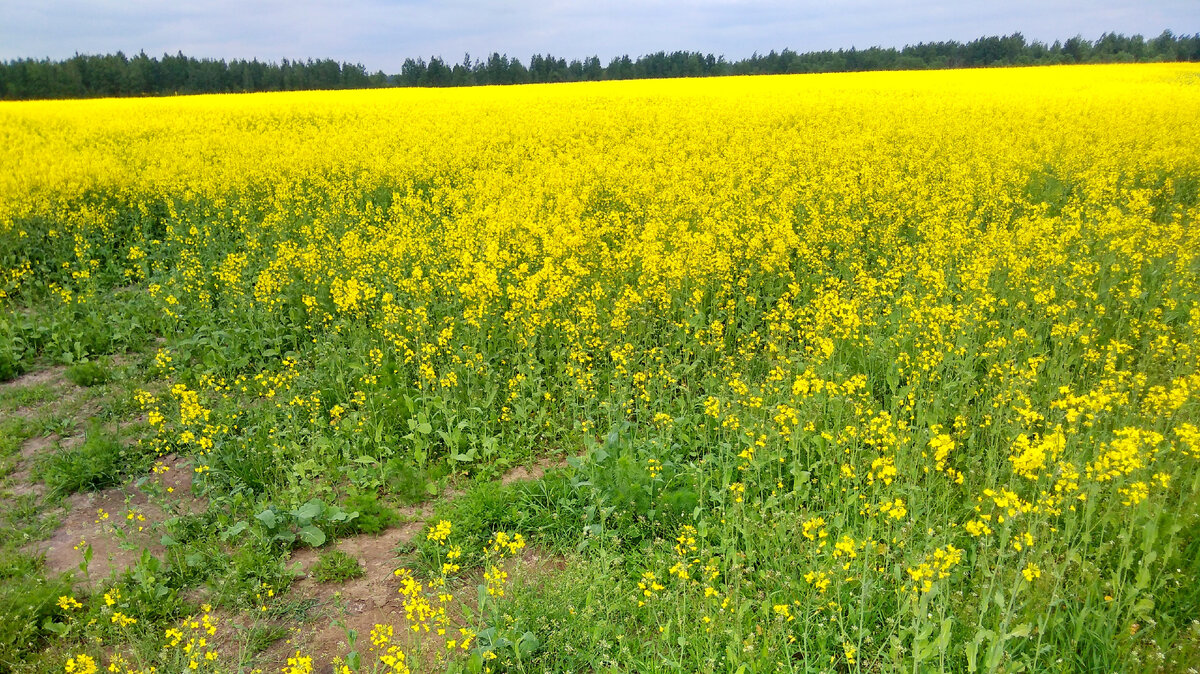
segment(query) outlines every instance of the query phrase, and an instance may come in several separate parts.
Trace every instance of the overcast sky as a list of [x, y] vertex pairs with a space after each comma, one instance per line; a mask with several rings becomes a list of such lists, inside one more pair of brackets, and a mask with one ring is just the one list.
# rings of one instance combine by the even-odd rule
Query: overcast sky
[[635, 56], [661, 50], [692, 50], [738, 58], [787, 47], [798, 51], [905, 44], [1021, 32], [1029, 39], [1049, 42], [1079, 34], [1092, 40], [1109, 31], [1155, 36], [1165, 29], [1188, 34], [1200, 32], [1200, 0], [912, 0], [904, 3], [879, 0], [709, 0], [671, 2], [660, 0], [544, 0], [540, 2], [488, 0], [342, 0], [338, 2], [303, 0], [0, 0], [0, 60], [26, 57], [62, 59], [78, 53], [144, 52], [156, 56], [180, 51], [196, 57], [282, 59], [330, 58], [364, 64], [368, 69], [397, 72], [406, 57], [437, 55], [458, 63], [467, 51], [477, 59], [495, 51], [527, 60], [533, 53], [549, 53], [570, 59], [598, 54], [604, 62], [621, 53]]

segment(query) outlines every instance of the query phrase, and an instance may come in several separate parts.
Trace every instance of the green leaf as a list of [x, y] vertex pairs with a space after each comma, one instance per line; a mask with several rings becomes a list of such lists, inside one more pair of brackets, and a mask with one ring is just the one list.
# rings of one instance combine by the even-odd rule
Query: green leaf
[[941, 623], [941, 628], [937, 642], [937, 650], [944, 655], [951, 641], [953, 620], [950, 618], [944, 618]]
[[321, 515], [325, 505], [320, 501], [315, 499], [309, 501], [293, 512], [293, 515], [304, 524]]
[[1032, 623], [1022, 623], [1012, 630], [1009, 633], [1007, 638], [1022, 638], [1026, 637], [1030, 634], [1032, 627]]
[[522, 635], [517, 644], [517, 651], [524, 657], [528, 657], [537, 651], [540, 646], [540, 640], [531, 632], [527, 631]]
[[320, 529], [314, 526], [310, 525], [302, 528], [299, 533], [301, 540], [312, 547], [318, 547], [326, 542], [326, 534]]
[[268, 508], [254, 516], [268, 529], [274, 529], [278, 522], [277, 516], [273, 509]]
[[966, 645], [965, 649], [967, 657], [968, 667], [968, 672], [973, 672], [977, 671], [977, 666], [976, 662], [979, 648], [984, 641], [995, 637], [995, 633], [990, 630], [984, 629], [977, 632], [974, 636], [971, 642]]
[[1132, 607], [1131, 611], [1134, 615], [1144, 620], [1150, 617], [1155, 607], [1155, 602], [1153, 598], [1148, 596], [1140, 598]]
[[248, 528], [248, 524], [244, 521], [240, 521], [223, 531], [220, 536], [222, 540], [227, 540], [240, 534]]

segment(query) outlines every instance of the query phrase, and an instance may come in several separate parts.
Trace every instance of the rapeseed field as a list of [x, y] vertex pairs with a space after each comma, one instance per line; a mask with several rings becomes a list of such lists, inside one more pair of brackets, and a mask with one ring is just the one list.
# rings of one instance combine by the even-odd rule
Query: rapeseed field
[[[288, 93], [0, 104], [0, 375], [145, 356], [134, 380], [103, 384], [138, 428], [121, 442], [94, 441], [34, 462], [46, 493], [9, 500], [41, 518], [70, 494], [186, 470], [187, 489], [158, 491], [164, 516], [99, 512], [111, 532], [152, 531], [154, 547], [105, 579], [91, 576], [88, 540], [73, 579], [50, 574], [27, 550], [54, 527], [1, 540], [11, 606], [30, 606], [17, 637], [0, 637], [0, 670], [73, 672], [426, 671], [954, 672], [1195, 671], [1200, 644], [1200, 66], [1156, 64], [640, 81], [451, 89]], [[331, 589], [299, 611], [295, 557], [370, 533], [397, 546], [383, 616], [358, 629]], [[338, 647], [319, 647], [302, 625], [341, 626]], [[536, 480], [495, 479], [537, 461], [557, 465]], [[322, 556], [328, 578], [353, 578], [358, 564]], [[89, 457], [120, 453], [102, 472]], [[519, 564], [534, 549], [552, 564]], [[173, 510], [186, 493], [204, 507]]]

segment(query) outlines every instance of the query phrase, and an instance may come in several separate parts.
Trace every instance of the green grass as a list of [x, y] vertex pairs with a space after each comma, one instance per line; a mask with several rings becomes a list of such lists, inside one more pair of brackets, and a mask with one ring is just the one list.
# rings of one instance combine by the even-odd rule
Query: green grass
[[33, 423], [20, 416], [10, 416], [0, 420], [0, 458], [7, 458], [19, 452], [24, 442], [33, 435]]
[[358, 560], [344, 552], [339, 550], [330, 550], [322, 553], [310, 571], [313, 578], [319, 583], [340, 583], [363, 576], [364, 572]]
[[373, 492], [361, 491], [356, 490], [347, 496], [340, 508], [348, 513], [357, 512], [358, 516], [339, 528], [337, 534], [342, 535], [355, 533], [368, 534], [377, 534], [398, 523], [399, 519], [397, 512], [386, 504], [380, 501], [378, 495]]
[[71, 584], [63, 579], [48, 578], [44, 576], [41, 561], [26, 554], [0, 549], [0, 670], [21, 659], [23, 653], [36, 652], [54, 634], [45, 627], [45, 623], [60, 619], [62, 612], [56, 604], [60, 596], [73, 594]]
[[62, 394], [52, 384], [44, 383], [39, 383], [25, 386], [14, 386], [3, 391], [0, 395], [0, 409], [11, 410], [27, 407], [42, 405], [52, 401]]
[[247, 630], [244, 643], [245, 655], [252, 656], [262, 653], [274, 643], [288, 636], [289, 631], [285, 626], [277, 624], [267, 624], [252, 627]]
[[71, 449], [60, 449], [45, 459], [38, 468], [37, 474], [46, 485], [50, 496], [57, 498], [81, 491], [96, 491], [117, 485], [125, 476], [139, 472], [147, 467], [148, 461], [144, 453], [135, 447], [126, 446], [117, 434], [107, 430], [97, 422], [88, 425], [83, 444]]
[[69, 380], [79, 386], [90, 387], [106, 383], [112, 378], [112, 372], [108, 365], [101, 361], [83, 361], [75, 364], [67, 368], [65, 375]]

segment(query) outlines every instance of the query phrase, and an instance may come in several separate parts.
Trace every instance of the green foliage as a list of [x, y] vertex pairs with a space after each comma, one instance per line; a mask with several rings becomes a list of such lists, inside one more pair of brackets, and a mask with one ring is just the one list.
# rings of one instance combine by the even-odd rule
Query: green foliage
[[28, 366], [28, 350], [26, 342], [19, 329], [19, 317], [0, 314], [0, 382], [11, 380], [25, 372]]
[[289, 547], [299, 542], [312, 547], [321, 547], [327, 541], [327, 532], [331, 532], [340, 527], [348, 527], [360, 516], [357, 511], [347, 512], [337, 505], [327, 505], [319, 499], [312, 499], [295, 509], [284, 510], [273, 507], [266, 508], [254, 515], [263, 537], [273, 543], [281, 543]]
[[259, 654], [265, 651], [274, 643], [288, 636], [289, 631], [285, 626], [277, 624], [265, 624], [251, 627], [247, 632], [244, 646], [246, 654], [251, 656]]
[[52, 400], [59, 394], [52, 386], [43, 383], [25, 386], [15, 386], [4, 391], [0, 396], [0, 407], [11, 409], [43, 404]]
[[342, 551], [334, 549], [322, 553], [309, 572], [317, 582], [326, 583], [339, 583], [363, 576], [364, 572], [358, 560]]
[[163, 562], [143, 547], [139, 560], [121, 576], [115, 586], [120, 589], [122, 611], [128, 615], [136, 616], [149, 622], [165, 622], [185, 616], [190, 608], [179, 594], [179, 587], [172, 583], [173, 576], [169, 574]]
[[8, 457], [17, 453], [25, 441], [32, 433], [32, 424], [20, 416], [12, 416], [0, 420], [0, 459]]
[[424, 501], [437, 492], [437, 480], [445, 476], [448, 469], [444, 463], [426, 468], [422, 468], [408, 461], [400, 459], [391, 459], [384, 466], [384, 475], [385, 485], [388, 492], [408, 504], [416, 504]]
[[213, 592], [215, 605], [252, 609], [258, 611], [270, 593], [283, 593], [291, 584], [293, 577], [284, 560], [278, 553], [278, 548], [270, 545], [252, 543], [239, 546], [223, 559], [227, 560], [225, 565], [212, 573], [207, 585]]
[[13, 379], [22, 374], [25, 370], [24, 364], [21, 359], [19, 354], [15, 353], [13, 348], [9, 345], [0, 344], [0, 381], [7, 381]]
[[68, 368], [65, 373], [67, 378], [78, 386], [90, 387], [108, 382], [112, 374], [109, 367], [104, 362], [88, 360], [76, 363]]
[[47, 512], [40, 497], [34, 493], [26, 493], [10, 499], [3, 509], [0, 509], [0, 551], [6, 545], [17, 547], [46, 538], [59, 524], [59, 516], [53, 512]]
[[[444, 519], [452, 523], [450, 543], [462, 547], [464, 564], [470, 565], [481, 560], [481, 551], [496, 531], [503, 530], [509, 533], [521, 533], [551, 550], [575, 550], [580, 540], [581, 526], [589, 506], [585, 495], [574, 486], [572, 479], [561, 473], [551, 473], [538, 480], [519, 481], [506, 485], [496, 482], [479, 483], [451, 501], [439, 504], [430, 520], [431, 524]], [[420, 558], [428, 564], [439, 558], [439, 545], [419, 535], [415, 542]]]
[[1200, 60], [1200, 35], [1174, 35], [1167, 31], [1154, 39], [1108, 32], [1095, 42], [1078, 37], [1047, 44], [1039, 41], [1027, 42], [1023, 35], [987, 36], [963, 43], [956, 41], [924, 42], [899, 48], [878, 47], [801, 52], [785, 49], [731, 61], [708, 52], [660, 51], [632, 58], [628, 55], [612, 58], [606, 66], [597, 56], [569, 60], [541, 54], [532, 55], [527, 66], [517, 58], [493, 52], [487, 59], [450, 63], [437, 56], [405, 59], [398, 74], [370, 73], [360, 64], [342, 63], [327, 59], [273, 63], [216, 60], [166, 54], [160, 59], [141, 53], [131, 59], [122, 54], [78, 55], [63, 61], [23, 59], [0, 63], [0, 80], [9, 82], [0, 99], [60, 98], [356, 88], [392, 86], [433, 87], [737, 75], [922, 69], [1091, 62], [1140, 62], [1166, 60]]
[[652, 443], [636, 444], [628, 426], [607, 435], [603, 443], [593, 446], [588, 452], [586, 461], [572, 461], [578, 466], [579, 478], [575, 484], [587, 495], [583, 498], [592, 505], [587, 523], [591, 531], [598, 534], [607, 530], [619, 531], [624, 541], [632, 545], [670, 530], [679, 523], [691, 520], [699, 503], [698, 489], [694, 474], [679, 470], [675, 461], [670, 458], [660, 461], [656, 456], [671, 457], [680, 456], [677, 450], [665, 451]]
[[44, 624], [59, 617], [61, 611], [57, 605], [58, 597], [72, 594], [71, 584], [65, 579], [52, 579], [44, 577], [40, 560], [21, 553], [0, 550], [0, 668], [5, 668], [41, 648], [52, 634], [44, 628]]
[[350, 533], [377, 534], [397, 523], [400, 520], [396, 511], [381, 501], [376, 493], [367, 491], [352, 491], [346, 498], [341, 508], [346, 512], [357, 513], [357, 517], [352, 517], [337, 527], [338, 536]]
[[51, 496], [60, 497], [80, 491], [96, 491], [118, 484], [124, 476], [140, 472], [148, 466], [149, 460], [139, 448], [126, 446], [116, 434], [93, 422], [88, 426], [83, 444], [73, 449], [60, 449], [45, 460], [38, 469], [38, 473], [46, 485]]

